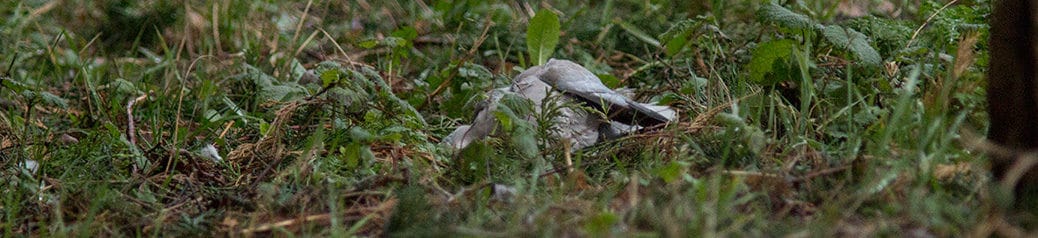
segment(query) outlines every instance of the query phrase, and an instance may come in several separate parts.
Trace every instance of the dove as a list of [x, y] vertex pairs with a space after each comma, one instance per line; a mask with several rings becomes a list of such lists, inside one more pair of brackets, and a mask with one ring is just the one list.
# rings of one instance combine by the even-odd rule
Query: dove
[[[517, 76], [509, 87], [494, 89], [488, 94], [489, 98], [476, 108], [477, 114], [470, 125], [461, 125], [442, 141], [455, 149], [463, 149], [472, 142], [490, 136], [496, 131], [499, 122], [491, 115], [504, 95], [513, 95], [530, 100], [534, 105], [535, 113], [539, 114], [543, 104], [550, 101], [559, 106], [558, 113], [553, 119], [552, 135], [568, 144], [571, 152], [589, 146], [600, 141], [617, 138], [645, 127], [659, 125], [676, 119], [676, 112], [669, 107], [637, 102], [620, 93], [610, 89], [601, 82], [599, 78], [585, 68], [568, 60], [550, 59], [546, 64], [529, 68]], [[562, 106], [568, 103], [581, 103], [587, 107], [574, 107]], [[535, 115], [526, 115], [525, 119], [536, 124]], [[560, 100], [546, 100], [555, 95], [559, 95]], [[597, 111], [586, 111], [592, 109]]]
[[641, 103], [632, 100], [624, 95], [610, 89], [601, 82], [599, 78], [585, 68], [573, 62], [566, 60], [550, 59], [542, 68], [543, 72], [537, 75], [538, 79], [552, 86], [557, 90], [581, 100], [608, 114], [610, 119], [627, 124], [636, 124], [640, 126], [651, 126], [668, 122], [676, 118], [676, 113], [668, 107]]
[[498, 104], [505, 94], [512, 93], [509, 87], [493, 89], [488, 95], [488, 99], [475, 107], [477, 114], [471, 125], [462, 125], [457, 128], [453, 132], [442, 140], [455, 149], [462, 149], [466, 147], [473, 141], [487, 137], [497, 128], [498, 123], [492, 114]]

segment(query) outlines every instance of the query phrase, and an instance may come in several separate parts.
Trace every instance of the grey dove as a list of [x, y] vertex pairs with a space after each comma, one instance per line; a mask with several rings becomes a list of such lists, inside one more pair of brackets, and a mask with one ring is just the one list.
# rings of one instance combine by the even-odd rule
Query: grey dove
[[[509, 93], [533, 101], [535, 113], [541, 113], [542, 104], [552, 95], [561, 95], [561, 100], [552, 101], [560, 105], [575, 102], [582, 103], [587, 107], [560, 107], [559, 112], [553, 120], [552, 136], [560, 139], [569, 144], [571, 150], [577, 150], [594, 144], [602, 140], [611, 139], [633, 132], [641, 128], [666, 123], [676, 119], [676, 112], [669, 107], [637, 102], [605, 86], [599, 78], [585, 68], [568, 60], [550, 59], [546, 64], [529, 68], [517, 76], [510, 87], [495, 89], [489, 93], [489, 98], [477, 108], [477, 114], [471, 125], [462, 125], [442, 140], [455, 149], [463, 149], [474, 141], [491, 136], [497, 131], [499, 122], [492, 114], [503, 96]], [[527, 115], [525, 119], [535, 123], [535, 115]], [[584, 108], [596, 109], [595, 113]]]

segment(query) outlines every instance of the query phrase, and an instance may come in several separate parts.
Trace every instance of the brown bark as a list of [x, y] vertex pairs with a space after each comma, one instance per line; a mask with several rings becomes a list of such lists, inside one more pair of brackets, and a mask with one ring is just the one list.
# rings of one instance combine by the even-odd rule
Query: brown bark
[[[994, 6], [991, 22], [991, 32], [989, 42], [990, 55], [987, 92], [988, 108], [991, 123], [988, 133], [988, 138], [1007, 149], [1009, 156], [992, 156], [991, 170], [996, 179], [1001, 180], [1007, 177], [1015, 162], [1021, 158], [1023, 153], [1038, 149], [1038, 94], [1035, 81], [1036, 75], [1035, 67], [1038, 63], [1036, 56], [1035, 4], [1028, 0], [999, 0], [993, 2]], [[1031, 168], [1024, 173], [1014, 189], [1018, 204], [1027, 203], [1029, 207], [1033, 207], [1034, 195], [1038, 195], [1038, 170]]]

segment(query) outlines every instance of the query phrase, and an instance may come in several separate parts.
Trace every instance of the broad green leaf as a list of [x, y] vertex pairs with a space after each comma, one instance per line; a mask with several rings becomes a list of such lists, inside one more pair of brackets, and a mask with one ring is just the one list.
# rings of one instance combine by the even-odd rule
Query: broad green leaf
[[665, 39], [663, 40], [667, 40], [665, 44], [665, 51], [668, 56], [673, 56], [680, 52], [689, 43], [688, 39], [684, 36], [678, 36], [673, 38]]
[[280, 82], [275, 78], [250, 65], [243, 66], [244, 73], [241, 75], [252, 80], [259, 90], [258, 94], [256, 94], [261, 100], [288, 101], [298, 99], [302, 97], [305, 90], [299, 84], [292, 82]]
[[869, 37], [852, 29], [833, 25], [834, 26], [826, 26], [822, 32], [825, 38], [831, 43], [837, 47], [849, 51], [855, 55], [863, 64], [871, 66], [878, 66], [882, 63], [882, 59], [878, 52], [869, 44]]
[[594, 216], [590, 216], [584, 227], [586, 231], [594, 236], [605, 236], [610, 233], [611, 228], [618, 222], [620, 221], [620, 217], [612, 213], [608, 212], [604, 212]]
[[242, 109], [234, 102], [229, 98], [225, 96], [222, 96], [222, 100], [227, 107], [238, 116], [242, 118], [241, 119], [244, 123], [248, 123], [247, 113]]
[[656, 175], [666, 183], [670, 183], [676, 181], [682, 177], [684, 168], [688, 167], [688, 165], [682, 162], [676, 161], [672, 161], [667, 165], [660, 168], [656, 171]]
[[62, 108], [68, 108], [68, 105], [67, 100], [61, 97], [51, 93], [49, 92], [43, 91], [38, 93], [44, 103], [51, 106], [56, 106]]
[[359, 46], [366, 49], [371, 49], [378, 45], [378, 41], [374, 39], [367, 39], [369, 40], [365, 40], [358, 43]]
[[461, 77], [476, 79], [485, 80], [492, 80], [493, 74], [488, 69], [481, 65], [467, 62], [463, 66], [458, 68], [458, 72]]
[[[7, 78], [3, 78], [0, 82], [2, 82], [1, 86], [8, 88], [16, 92], [20, 92], [26, 90], [31, 87], [29, 85], [22, 82], [16, 81], [12, 78], [8, 77]], [[0, 76], [0, 77], [4, 77], [5, 76]]]
[[115, 88], [117, 92], [125, 94], [134, 94], [138, 93], [138, 89], [137, 88], [133, 83], [126, 80], [122, 78], [117, 78], [116, 80], [109, 84], [110, 87]]
[[769, 84], [778, 83], [773, 80], [764, 79], [766, 75], [774, 70], [773, 66], [776, 61], [782, 59], [789, 60], [796, 43], [791, 40], [785, 39], [766, 42], [761, 44], [753, 51], [751, 59], [748, 66], [751, 81], [761, 84]]
[[536, 140], [536, 133], [528, 121], [520, 120], [515, 122], [517, 126], [512, 133], [511, 138], [512, 143], [518, 151], [520, 155], [526, 158], [535, 158], [539, 153], [539, 149]]
[[209, 110], [204, 111], [204, 118], [208, 119], [209, 122], [216, 122], [222, 119], [223, 118], [218, 111], [211, 109], [207, 109]]
[[411, 46], [410, 43], [415, 39], [418, 37], [418, 33], [416, 29], [413, 27], [407, 26], [402, 28], [401, 28], [391, 33], [391, 36], [401, 38], [407, 41], [408, 45], [406, 46]]
[[361, 127], [352, 127], [349, 131], [350, 138], [354, 141], [363, 142], [369, 142], [377, 138], [367, 130]]
[[338, 70], [328, 70], [321, 73], [320, 77], [322, 81], [322, 86], [325, 87], [329, 86], [330, 84], [335, 83], [339, 80], [340, 75]]
[[526, 34], [526, 41], [528, 53], [536, 65], [540, 65], [546, 63], [548, 59], [552, 56], [559, 39], [560, 33], [560, 25], [558, 17], [551, 11], [542, 9], [531, 19]]
[[774, 3], [773, 3], [762, 6], [756, 14], [759, 21], [764, 22], [774, 23], [782, 27], [792, 29], [813, 29], [817, 24], [807, 16], [799, 14]]
[[292, 59], [290, 64], [290, 68], [291, 78], [294, 81], [301, 79], [306, 72], [306, 69], [298, 59]]
[[626, 31], [640, 40], [653, 46], [658, 47], [662, 45], [659, 41], [643, 31], [636, 26], [635, 26], [623, 21], [619, 21], [618, 24], [622, 29]]
[[686, 19], [672, 25], [667, 31], [660, 35], [660, 40], [664, 42], [665, 49], [668, 56], [672, 56], [679, 53], [691, 42], [690, 39], [691, 35], [702, 25], [700, 20], [694, 19]]
[[270, 124], [264, 121], [261, 121], [259, 127], [260, 134], [266, 136], [268, 133], [270, 129]]
[[596, 75], [600, 80], [600, 81], [608, 87], [611, 88], [615, 89], [620, 87], [621, 85], [621, 80], [616, 77], [609, 74], [598, 74]]
[[350, 143], [344, 147], [340, 147], [340, 153], [342, 153], [346, 163], [347, 167], [351, 169], [355, 169], [364, 164], [365, 161], [372, 161], [376, 158], [371, 150], [370, 146], [359, 143]]

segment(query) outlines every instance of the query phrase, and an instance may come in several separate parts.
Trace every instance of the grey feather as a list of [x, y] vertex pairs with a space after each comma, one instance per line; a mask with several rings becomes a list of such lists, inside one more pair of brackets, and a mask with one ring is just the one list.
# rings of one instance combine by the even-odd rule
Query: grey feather
[[651, 126], [668, 122], [676, 118], [676, 113], [668, 107], [653, 107], [653, 105], [645, 104], [634, 101], [624, 95], [610, 89], [603, 84], [598, 77], [580, 65], [567, 60], [550, 59], [548, 63], [543, 66], [544, 72], [539, 78], [561, 92], [573, 95], [580, 99], [597, 107], [604, 112], [610, 115], [610, 119], [617, 120], [630, 124], [637, 124], [643, 126]]
[[[558, 93], [563, 97], [554, 101], [559, 107], [559, 113], [553, 120], [553, 136], [569, 143], [571, 150], [577, 150], [595, 144], [601, 140], [612, 139], [634, 132], [644, 127], [666, 123], [676, 119], [676, 112], [669, 107], [637, 102], [632, 100], [625, 95], [608, 88], [592, 73], [580, 65], [567, 60], [550, 59], [545, 65], [531, 67], [517, 76], [509, 87], [496, 89], [489, 93], [489, 98], [484, 102], [477, 105], [477, 114], [471, 125], [461, 125], [443, 141], [456, 149], [463, 149], [472, 142], [492, 135], [500, 124], [492, 115], [502, 97], [510, 93], [532, 101], [535, 107], [535, 113], [541, 113], [542, 104], [552, 95]], [[590, 112], [581, 107], [566, 107], [565, 104], [580, 103], [596, 108], [600, 112]], [[535, 123], [535, 115], [527, 115], [525, 119]]]

